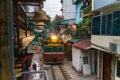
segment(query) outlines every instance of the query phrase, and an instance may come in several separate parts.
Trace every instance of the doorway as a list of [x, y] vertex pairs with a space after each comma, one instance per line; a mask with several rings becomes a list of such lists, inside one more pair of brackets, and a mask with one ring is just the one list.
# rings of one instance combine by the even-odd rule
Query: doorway
[[104, 53], [103, 56], [103, 80], [111, 80], [111, 65], [112, 55], [107, 53]]

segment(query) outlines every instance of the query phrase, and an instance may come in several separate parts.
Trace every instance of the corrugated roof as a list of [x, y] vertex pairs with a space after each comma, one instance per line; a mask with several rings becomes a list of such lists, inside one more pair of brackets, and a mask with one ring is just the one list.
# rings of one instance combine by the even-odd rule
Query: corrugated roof
[[87, 50], [91, 48], [91, 40], [89, 39], [85, 40], [83, 40], [76, 43], [71, 46], [76, 47], [82, 49]]

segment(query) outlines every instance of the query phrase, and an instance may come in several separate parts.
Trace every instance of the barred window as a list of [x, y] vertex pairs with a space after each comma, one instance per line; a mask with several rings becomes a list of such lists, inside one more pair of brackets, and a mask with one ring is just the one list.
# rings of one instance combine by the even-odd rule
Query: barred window
[[83, 64], [88, 64], [88, 57], [83, 57]]

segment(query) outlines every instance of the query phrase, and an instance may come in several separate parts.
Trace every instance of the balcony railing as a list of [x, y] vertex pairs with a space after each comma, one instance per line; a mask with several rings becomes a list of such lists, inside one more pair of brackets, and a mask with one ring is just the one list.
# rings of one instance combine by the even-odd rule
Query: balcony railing
[[85, 17], [91, 15], [91, 7], [89, 6], [85, 6], [87, 7], [82, 6], [81, 9], [83, 12], [83, 17]]

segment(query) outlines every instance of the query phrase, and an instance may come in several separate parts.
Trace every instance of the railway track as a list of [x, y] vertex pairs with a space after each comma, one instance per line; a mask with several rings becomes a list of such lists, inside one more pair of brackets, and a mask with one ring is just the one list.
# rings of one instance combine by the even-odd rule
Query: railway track
[[49, 65], [50, 68], [48, 72], [49, 80], [68, 80], [72, 78], [70, 76], [64, 68], [63, 65], [59, 65], [61, 64], [57, 65]]
[[[63, 64], [59, 64], [53, 65], [48, 64], [46, 65], [46, 69], [48, 74], [49, 80], [80, 80], [80, 74], [77, 73], [68, 62], [67, 60], [64, 60]], [[89, 79], [88, 78], [88, 80], [89, 80]]]
[[64, 75], [64, 74], [61, 69], [59, 65], [51, 65], [51, 66], [53, 77], [54, 80], [67, 80], [65, 76]]

